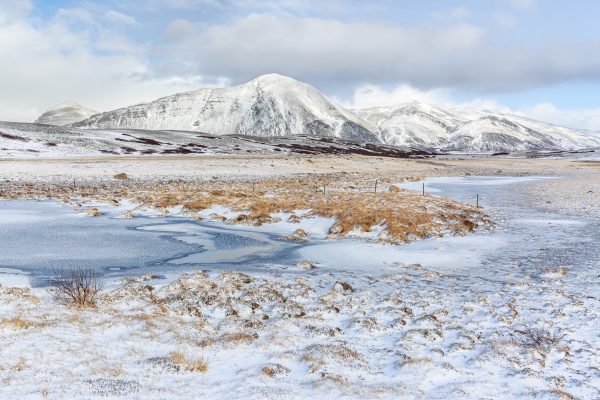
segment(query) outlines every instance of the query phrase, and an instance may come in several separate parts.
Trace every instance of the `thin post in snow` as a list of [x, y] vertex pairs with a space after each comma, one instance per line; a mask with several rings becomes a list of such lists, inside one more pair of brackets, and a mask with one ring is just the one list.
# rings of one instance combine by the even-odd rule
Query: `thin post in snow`
[[425, 193], [425, 182], [423, 182], [422, 185], [422, 194], [424, 197]]
[[479, 205], [479, 194], [477, 194], [476, 197], [476, 204], [477, 208], [481, 207]]
[[323, 194], [325, 197], [326, 193], [326, 185], [324, 185], [323, 188]]
[[374, 193], [377, 193], [377, 187], [378, 181], [377, 179], [375, 180]]

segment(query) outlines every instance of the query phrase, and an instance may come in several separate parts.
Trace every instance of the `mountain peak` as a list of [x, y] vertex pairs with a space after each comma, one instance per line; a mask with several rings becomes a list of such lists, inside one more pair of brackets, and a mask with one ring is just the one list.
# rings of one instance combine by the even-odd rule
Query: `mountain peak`
[[288, 88], [296, 86], [310, 86], [305, 83], [297, 80], [288, 76], [283, 75], [275, 73], [270, 73], [259, 76], [241, 86], [250, 86], [273, 87], [282, 87]]
[[71, 100], [67, 100], [67, 101], [62, 102], [50, 108], [48, 111], [58, 109], [70, 107], [77, 108], [87, 108], [76, 102]]
[[73, 101], [65, 101], [51, 108], [41, 115], [34, 123], [63, 126], [81, 121], [93, 115], [98, 113], [98, 112]]

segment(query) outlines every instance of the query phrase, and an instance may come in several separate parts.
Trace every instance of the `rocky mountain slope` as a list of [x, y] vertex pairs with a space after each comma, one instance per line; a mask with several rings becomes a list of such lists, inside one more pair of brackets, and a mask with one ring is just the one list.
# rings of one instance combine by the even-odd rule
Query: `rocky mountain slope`
[[98, 113], [98, 111], [93, 110], [71, 101], [66, 101], [50, 109], [40, 116], [35, 122], [39, 124], [46, 124], [60, 126], [64, 126], [79, 122], [93, 115]]

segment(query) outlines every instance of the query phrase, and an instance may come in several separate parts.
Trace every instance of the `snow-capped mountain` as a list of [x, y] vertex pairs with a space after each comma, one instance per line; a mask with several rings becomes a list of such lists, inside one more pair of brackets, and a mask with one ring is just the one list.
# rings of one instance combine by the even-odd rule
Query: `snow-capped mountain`
[[600, 146], [600, 135], [581, 130], [570, 129], [526, 118], [522, 116], [459, 108], [446, 108], [418, 102], [410, 102], [393, 107], [380, 107], [357, 110], [347, 110], [329, 99], [312, 86], [278, 74], [267, 74], [242, 85], [225, 88], [208, 88], [169, 96], [150, 102], [98, 114], [75, 103], [65, 103], [45, 113], [35, 122], [58, 125], [70, 124], [80, 128], [170, 130], [203, 132], [215, 135], [237, 134], [268, 137], [300, 135], [336, 137], [371, 143], [380, 143], [431, 150], [466, 152], [513, 152], [551, 150], [573, 150]]
[[441, 148], [446, 145], [449, 136], [459, 124], [466, 122], [466, 118], [457, 116], [445, 110], [430, 105], [417, 102], [411, 102], [395, 107], [379, 107], [366, 109], [352, 110], [358, 115], [377, 127], [381, 138], [386, 144], [415, 146], [422, 148]]
[[278, 74], [268, 74], [260, 77], [239, 86], [224, 88], [212, 88], [177, 94], [159, 99], [146, 104], [141, 104], [95, 115], [74, 125], [78, 127], [111, 129], [118, 128], [126, 128], [159, 130], [163, 129], [176, 130], [196, 131], [219, 135], [230, 134], [241, 134], [259, 136], [272, 136], [305, 135], [330, 136], [376, 143], [380, 142], [377, 130], [364, 120], [331, 101], [312, 86]]
[[352, 111], [378, 128], [382, 141], [388, 144], [409, 146], [427, 149], [439, 149], [445, 151], [472, 152], [514, 152], [548, 150], [573, 150], [600, 146], [600, 135], [595, 135], [587, 131], [570, 129], [526, 118], [522, 116], [456, 108], [446, 109], [418, 102], [411, 102], [395, 107], [382, 107], [357, 110]]
[[91, 109], [90, 109], [72, 101], [66, 101], [50, 109], [41, 115], [34, 123], [62, 126], [69, 125], [83, 120], [99, 112]]

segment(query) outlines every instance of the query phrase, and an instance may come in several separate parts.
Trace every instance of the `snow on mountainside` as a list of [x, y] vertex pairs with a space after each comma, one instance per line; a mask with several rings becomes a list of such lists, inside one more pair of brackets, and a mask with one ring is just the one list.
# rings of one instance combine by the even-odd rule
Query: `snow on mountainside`
[[268, 74], [260, 77], [240, 86], [225, 88], [210, 88], [168, 96], [146, 104], [141, 104], [95, 115], [74, 125], [78, 127], [111, 129], [124, 128], [159, 130], [163, 129], [205, 132], [218, 135], [231, 134], [242, 134], [258, 136], [278, 136], [299, 135], [332, 136], [366, 142], [379, 143], [377, 130], [368, 123], [328, 99], [312, 86], [278, 74]]
[[47, 124], [51, 125], [64, 126], [78, 122], [90, 117], [98, 112], [71, 101], [66, 101], [50, 109], [40, 116], [35, 122], [39, 124]]
[[358, 110], [354, 110], [355, 113], [376, 126], [383, 141], [388, 144], [417, 146], [423, 148], [441, 148], [447, 143], [449, 135], [460, 123], [465, 123], [467, 119], [456, 116], [445, 110], [429, 105], [417, 102], [411, 102], [395, 107], [381, 107]]
[[[369, 143], [381, 143], [430, 150], [465, 152], [509, 152], [571, 150], [600, 147], [600, 135], [581, 130], [570, 129], [526, 118], [522, 116], [456, 108], [444, 108], [418, 102], [410, 102], [393, 107], [380, 107], [358, 110], [347, 110], [330, 100], [314, 87], [285, 76], [269, 73], [242, 85], [225, 88], [209, 88], [177, 94], [146, 103], [97, 114], [76, 104], [68, 103], [47, 112], [35, 122], [59, 125], [72, 121], [72, 126], [82, 128], [164, 130], [194, 131], [217, 135], [237, 134], [253, 136], [273, 137], [298, 135], [343, 138]], [[86, 120], [80, 117], [87, 112]]]
[[445, 151], [472, 152], [515, 152], [549, 150], [570, 150], [600, 147], [600, 135], [594, 135], [587, 131], [570, 129], [526, 118], [522, 116], [464, 109], [443, 108], [417, 102], [411, 102], [394, 107], [385, 107], [354, 110], [355, 113], [377, 127], [384, 142], [389, 144], [409, 146], [427, 149], [439, 149]]

